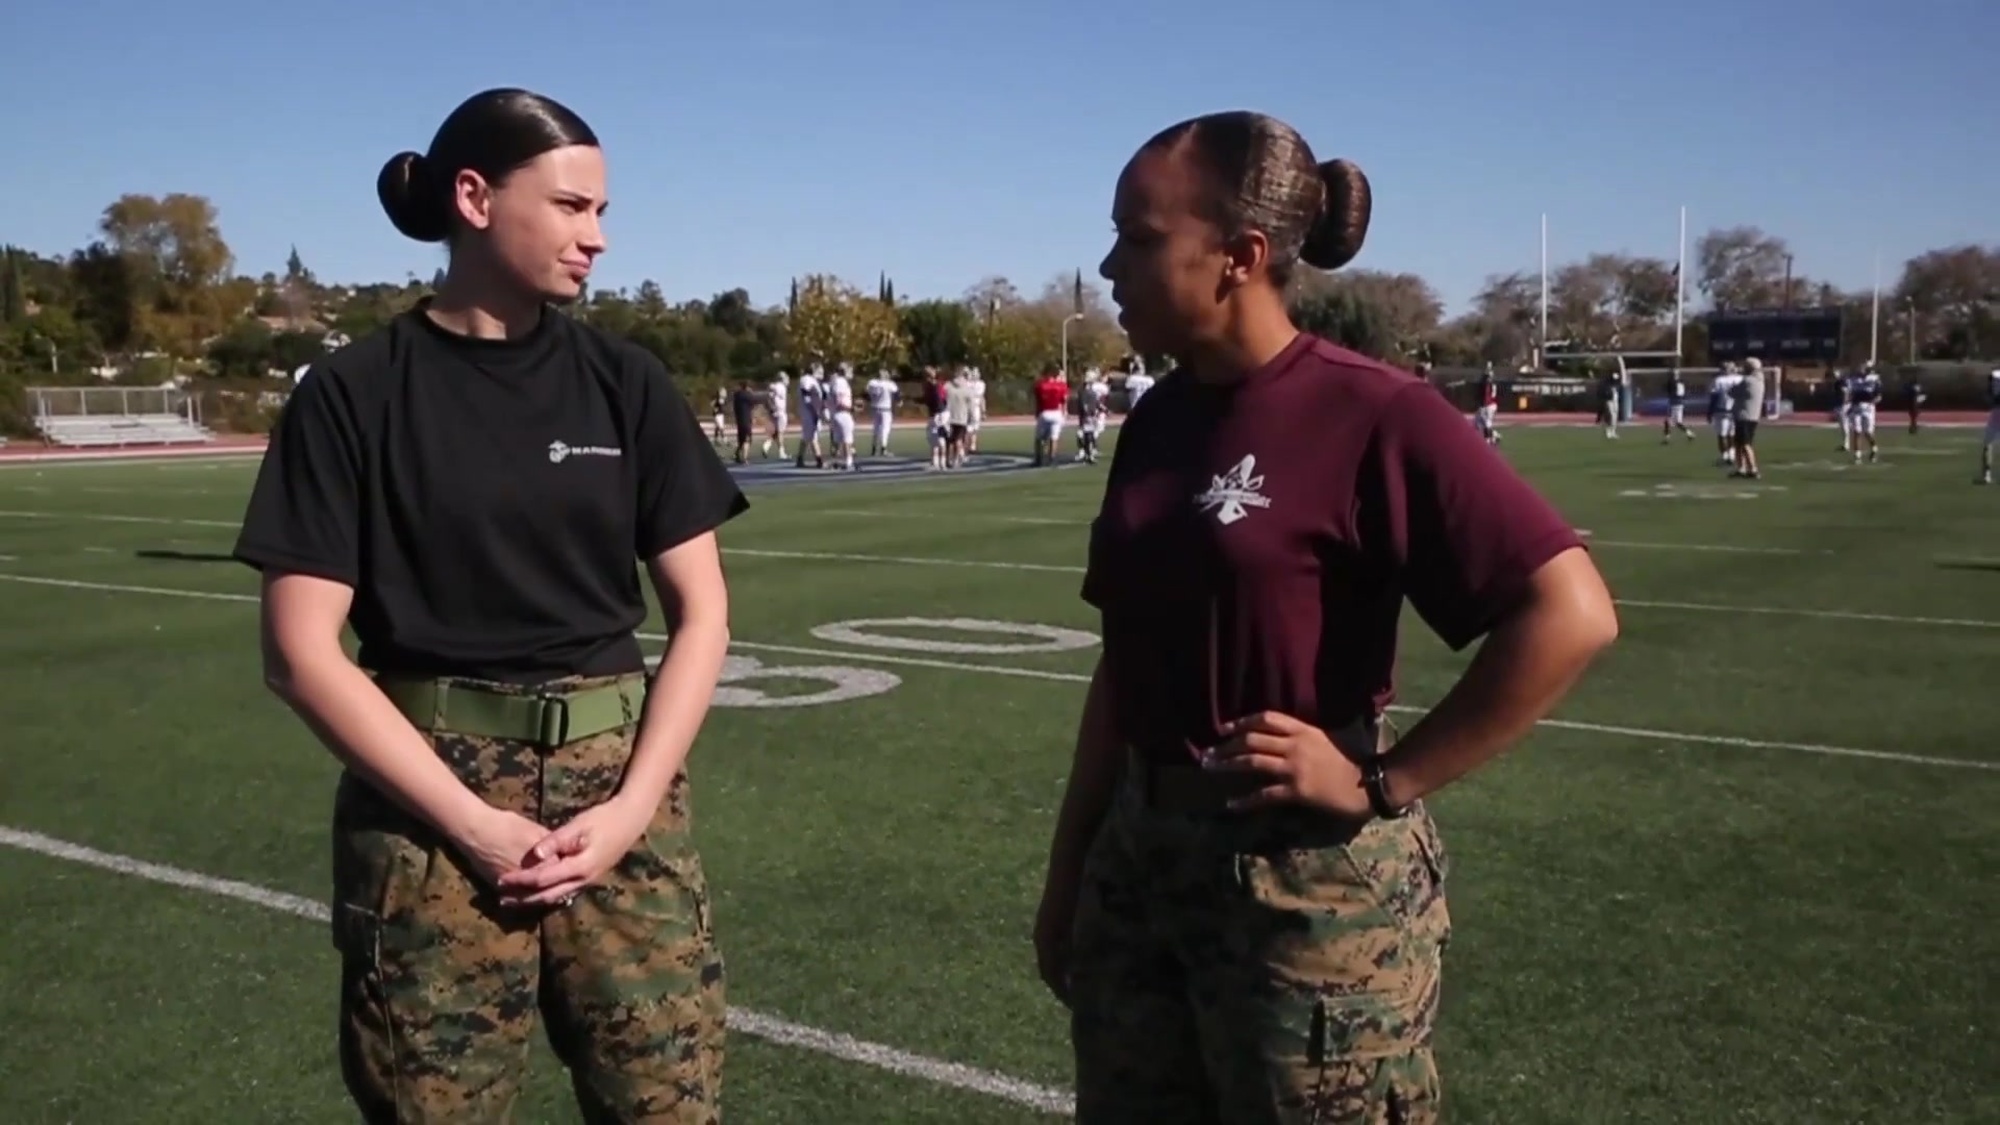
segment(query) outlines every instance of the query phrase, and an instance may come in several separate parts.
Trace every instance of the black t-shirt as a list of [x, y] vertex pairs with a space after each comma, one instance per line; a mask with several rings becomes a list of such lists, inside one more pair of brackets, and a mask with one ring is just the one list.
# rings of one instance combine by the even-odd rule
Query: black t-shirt
[[534, 333], [514, 341], [472, 339], [449, 333], [425, 316], [421, 304], [381, 330], [316, 362], [296, 387], [276, 424], [234, 553], [253, 567], [321, 576], [356, 589], [350, 622], [361, 644], [358, 663], [378, 672], [533, 683], [567, 675], [619, 674], [644, 668], [634, 631], [647, 613], [638, 563], [719, 526], [749, 506], [657, 357], [548, 308]]

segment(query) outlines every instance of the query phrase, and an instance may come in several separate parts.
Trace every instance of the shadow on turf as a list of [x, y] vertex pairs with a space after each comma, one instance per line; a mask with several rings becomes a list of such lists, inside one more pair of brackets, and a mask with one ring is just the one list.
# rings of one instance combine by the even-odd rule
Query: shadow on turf
[[1983, 571], [2000, 573], [2000, 560], [1937, 560], [1935, 565], [1941, 569], [1969, 571]]
[[213, 563], [232, 563], [236, 560], [230, 554], [203, 552], [194, 552], [163, 549], [139, 549], [134, 552], [135, 557], [142, 559], [164, 561]]

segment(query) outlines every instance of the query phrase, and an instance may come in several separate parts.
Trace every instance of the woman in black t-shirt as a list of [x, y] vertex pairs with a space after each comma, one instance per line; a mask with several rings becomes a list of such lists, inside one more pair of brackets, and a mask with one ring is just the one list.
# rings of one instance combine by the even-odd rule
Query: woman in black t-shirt
[[[265, 679], [345, 765], [334, 803], [334, 938], [342, 960], [338, 1043], [345, 1082], [365, 1120], [504, 1120], [516, 1096], [537, 1009], [590, 1120], [717, 1121], [725, 1002], [702, 865], [689, 837], [685, 759], [711, 701], [728, 645], [728, 599], [714, 530], [748, 506], [657, 359], [552, 309], [577, 297], [603, 242], [604, 160], [594, 135], [570, 110], [530, 92], [495, 89], [468, 99], [443, 123], [426, 154], [400, 153], [380, 173], [377, 192], [396, 227], [412, 239], [448, 243], [452, 264], [438, 294], [310, 368], [282, 413], [256, 484], [235, 554], [262, 571]], [[646, 565], [673, 639], [649, 684], [635, 632], [648, 613], [634, 558]], [[350, 623], [361, 645], [351, 661], [340, 641]]]

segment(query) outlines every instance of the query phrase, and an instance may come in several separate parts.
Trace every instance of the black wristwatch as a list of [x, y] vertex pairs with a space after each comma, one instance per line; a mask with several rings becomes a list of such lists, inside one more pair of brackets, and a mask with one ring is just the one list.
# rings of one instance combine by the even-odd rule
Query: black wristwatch
[[1389, 799], [1386, 791], [1385, 764], [1383, 757], [1378, 756], [1369, 760], [1362, 770], [1362, 782], [1372, 810], [1378, 818], [1395, 819], [1405, 815], [1408, 808], [1394, 805]]

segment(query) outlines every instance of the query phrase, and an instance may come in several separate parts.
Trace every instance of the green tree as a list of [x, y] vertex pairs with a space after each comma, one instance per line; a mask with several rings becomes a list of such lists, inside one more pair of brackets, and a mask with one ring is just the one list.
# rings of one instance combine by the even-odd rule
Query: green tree
[[69, 264], [71, 286], [75, 295], [74, 314], [79, 321], [89, 327], [97, 340], [108, 350], [121, 353], [138, 345], [139, 311], [138, 285], [131, 261], [102, 242], [94, 242], [73, 255]]
[[1299, 327], [1350, 349], [1375, 358], [1390, 359], [1395, 353], [1395, 342], [1388, 320], [1379, 307], [1362, 294], [1349, 290], [1336, 290], [1301, 298], [1292, 303], [1292, 316]]
[[274, 346], [274, 335], [266, 325], [256, 319], [244, 319], [236, 322], [210, 343], [207, 349], [207, 358], [215, 375], [222, 378], [262, 378], [276, 366], [277, 358]]
[[796, 309], [790, 315], [793, 362], [851, 363], [858, 369], [901, 366], [908, 352], [896, 311], [879, 301], [866, 299], [856, 287], [832, 276], [811, 275], [802, 283]]
[[899, 325], [908, 343], [909, 363], [919, 367], [929, 366], [941, 368], [970, 361], [969, 338], [975, 326], [974, 316], [965, 303], [931, 298], [904, 306], [898, 310]]
[[1794, 255], [1785, 240], [1771, 235], [1753, 225], [1706, 231], [1697, 242], [1694, 256], [1697, 266], [1697, 287], [1715, 311], [1779, 306], [1785, 299], [1785, 283]]
[[23, 253], [11, 246], [0, 248], [0, 325], [14, 326], [27, 321], [27, 294], [22, 261]]

